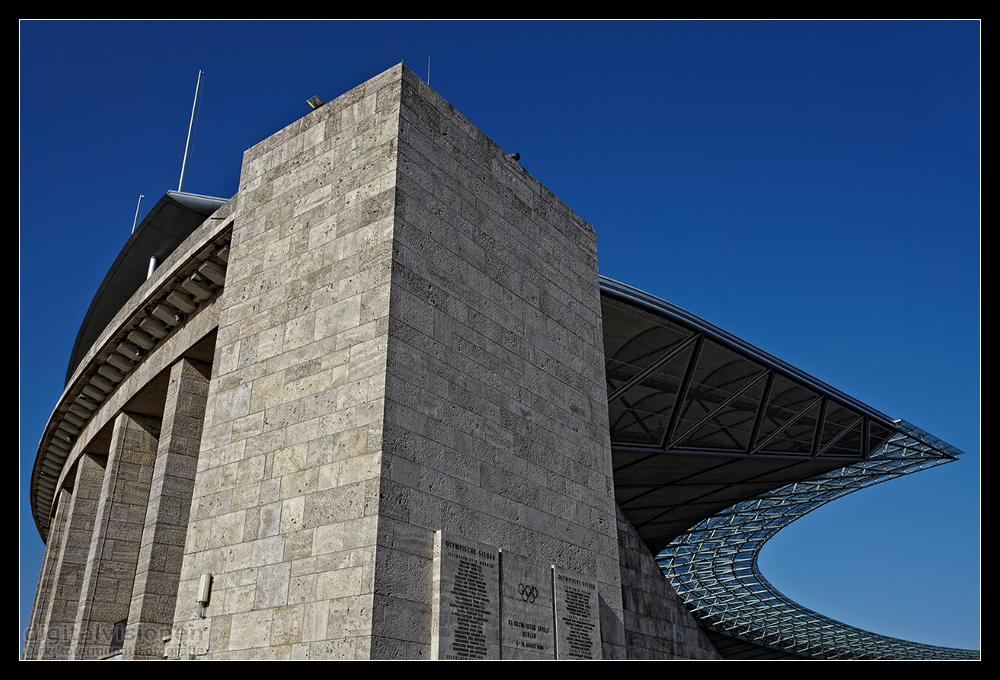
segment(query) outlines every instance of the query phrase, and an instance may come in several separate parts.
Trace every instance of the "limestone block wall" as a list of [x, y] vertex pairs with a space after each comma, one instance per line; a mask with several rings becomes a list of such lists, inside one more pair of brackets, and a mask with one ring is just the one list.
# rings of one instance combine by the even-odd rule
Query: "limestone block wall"
[[648, 549], [623, 513], [617, 509], [622, 589], [627, 655], [628, 659], [678, 659], [701, 660], [722, 658], [665, 578]]
[[87, 566], [107, 458], [84, 454], [77, 462], [71, 491], [64, 489], [59, 496], [55, 531], [51, 533], [45, 561], [52, 566], [43, 572], [44, 581], [39, 585], [40, 598], [36, 597], [32, 629], [37, 637], [36, 644], [25, 650], [25, 659], [65, 659], [69, 658], [84, 577]]
[[[169, 655], [217, 658], [427, 658], [430, 641], [432, 532], [444, 528], [599, 579], [606, 657], [625, 655], [603, 362], [595, 231], [401, 64], [345, 94], [249, 150], [244, 158], [207, 409]], [[201, 574], [213, 576], [212, 599], [201, 618], [195, 599]]]
[[170, 632], [176, 603], [177, 588], [188, 524], [191, 498], [195, 477], [211, 367], [196, 361], [181, 359], [171, 368], [157, 453], [152, 475], [149, 497], [137, 560], [122, 654], [123, 659], [160, 659], [163, 654], [163, 637]]
[[137, 564], [161, 425], [159, 418], [122, 412], [116, 419], [94, 525], [87, 563], [81, 588], [70, 657], [76, 659], [96, 659], [109, 653], [115, 624], [128, 618]]
[[[202, 655], [214, 658], [368, 658], [369, 651], [384, 392], [399, 90], [398, 68], [361, 85], [245, 152], [232, 245], [178, 597], [170, 655]], [[214, 575], [212, 597], [203, 620], [197, 613], [196, 594], [201, 574]]]
[[605, 658], [624, 657], [619, 567], [607, 409], [595, 231], [413, 73], [404, 69], [402, 81], [383, 448], [375, 579], [373, 657], [428, 658], [432, 532], [439, 528], [593, 577], [600, 581]]
[[[65, 488], [56, 492], [56, 511], [50, 528], [51, 536], [49, 544], [45, 552], [33, 601], [31, 616], [25, 642], [22, 658], [26, 660], [40, 659], [45, 639], [45, 628], [53, 613], [52, 608], [54, 603], [55, 591], [59, 578], [60, 555], [66, 540], [66, 532], [69, 515], [68, 511], [72, 500], [72, 492]], [[74, 592], [74, 597], [78, 597], [78, 592]]]

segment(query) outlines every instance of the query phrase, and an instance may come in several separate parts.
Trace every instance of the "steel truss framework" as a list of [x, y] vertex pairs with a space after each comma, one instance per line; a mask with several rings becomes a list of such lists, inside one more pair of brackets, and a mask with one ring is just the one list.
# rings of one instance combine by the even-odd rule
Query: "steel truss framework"
[[825, 659], [974, 659], [980, 652], [923, 645], [866, 632], [812, 612], [782, 595], [758, 572], [757, 555], [767, 540], [788, 524], [832, 500], [874, 484], [955, 460], [961, 452], [907, 423], [889, 417], [672, 304], [604, 276], [601, 280], [609, 416], [617, 501], [675, 589], [704, 626], [737, 642], [737, 651]]
[[802, 482], [793, 483], [738, 504], [700, 523], [674, 541], [658, 555], [659, 566], [694, 614], [706, 627], [744, 641], [801, 656], [822, 659], [979, 659], [980, 652], [924, 645], [870, 633], [833, 620], [805, 608], [782, 595], [761, 574], [757, 565], [758, 555], [765, 542], [790, 523], [834, 499], [875, 484], [955, 460], [961, 452], [900, 420], [897, 433], [865, 460]]

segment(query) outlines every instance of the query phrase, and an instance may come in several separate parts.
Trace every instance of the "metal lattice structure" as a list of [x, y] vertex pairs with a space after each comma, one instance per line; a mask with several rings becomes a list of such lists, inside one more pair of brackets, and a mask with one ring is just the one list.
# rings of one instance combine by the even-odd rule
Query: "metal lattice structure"
[[873, 484], [955, 460], [961, 451], [908, 424], [895, 420], [675, 305], [619, 282], [601, 278], [609, 418], [617, 503], [692, 613], [738, 656], [838, 659], [974, 659], [980, 653], [924, 645], [873, 634], [826, 618], [789, 600], [768, 583], [757, 568], [757, 555], [767, 540], [788, 524], [830, 501]]
[[738, 504], [704, 521], [674, 540], [656, 559], [673, 586], [697, 618], [709, 629], [746, 642], [807, 658], [830, 659], [979, 659], [980, 652], [919, 644], [871, 633], [833, 620], [805, 608], [782, 595], [761, 574], [757, 565], [759, 552], [766, 542], [785, 526], [834, 499], [878, 483], [955, 460], [961, 452], [900, 420], [897, 433], [867, 459], [805, 481], [793, 483]]

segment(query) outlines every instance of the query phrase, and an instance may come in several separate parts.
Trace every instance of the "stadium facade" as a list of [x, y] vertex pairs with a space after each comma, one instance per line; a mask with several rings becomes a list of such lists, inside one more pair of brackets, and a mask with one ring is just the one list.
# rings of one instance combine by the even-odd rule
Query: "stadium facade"
[[756, 570], [756, 552], [780, 527], [829, 500], [884, 479], [954, 460], [960, 452], [903, 422], [888, 417], [663, 300], [598, 275], [596, 232], [407, 68], [400, 64], [311, 113], [244, 153], [238, 194], [229, 200], [172, 192], [162, 198], [131, 236], [94, 298], [71, 354], [66, 386], [41, 438], [30, 487], [31, 512], [47, 546], [24, 650], [27, 659], [679, 658], [977, 658], [979, 653], [917, 645], [858, 631], [803, 609], [780, 595]]

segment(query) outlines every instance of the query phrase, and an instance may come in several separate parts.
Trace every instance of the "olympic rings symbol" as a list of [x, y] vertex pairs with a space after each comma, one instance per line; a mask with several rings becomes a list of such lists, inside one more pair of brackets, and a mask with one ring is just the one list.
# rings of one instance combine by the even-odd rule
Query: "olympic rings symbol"
[[522, 600], [529, 603], [534, 603], [538, 595], [538, 591], [537, 587], [528, 585], [528, 586], [522, 583], [517, 587]]

